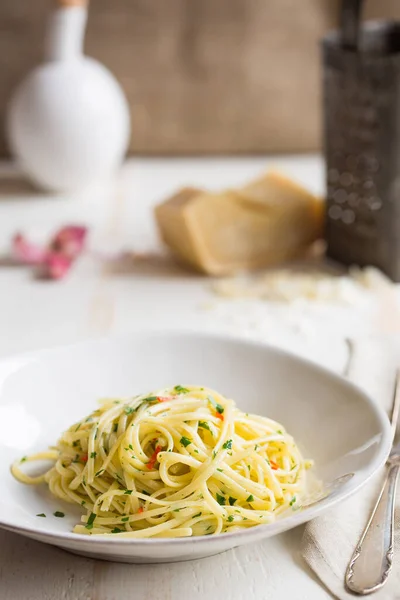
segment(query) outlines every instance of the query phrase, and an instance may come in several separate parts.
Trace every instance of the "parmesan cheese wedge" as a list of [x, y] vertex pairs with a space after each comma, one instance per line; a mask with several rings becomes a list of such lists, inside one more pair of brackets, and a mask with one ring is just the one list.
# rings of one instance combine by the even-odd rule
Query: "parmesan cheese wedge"
[[212, 193], [195, 188], [185, 188], [155, 208], [156, 219], [162, 238], [180, 261], [200, 271], [213, 275], [223, 275], [273, 265], [295, 257], [305, 251], [307, 247], [323, 234], [324, 202], [277, 172], [270, 172], [262, 177], [238, 190], [230, 190], [219, 193]]

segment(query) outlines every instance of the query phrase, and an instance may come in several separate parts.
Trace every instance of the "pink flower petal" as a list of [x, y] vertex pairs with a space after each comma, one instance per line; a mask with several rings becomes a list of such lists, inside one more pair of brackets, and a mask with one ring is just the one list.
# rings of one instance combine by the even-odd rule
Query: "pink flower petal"
[[65, 255], [72, 259], [76, 258], [84, 250], [87, 234], [87, 227], [71, 225], [70, 226], [66, 226], [59, 230], [52, 239], [50, 243], [50, 251], [54, 251]]
[[45, 257], [46, 253], [45, 249], [33, 243], [29, 242], [23, 234], [17, 232], [12, 239], [12, 246], [11, 250], [12, 254], [12, 258], [23, 264], [32, 265], [36, 265], [42, 263]]
[[43, 264], [40, 270], [40, 276], [44, 278], [59, 280], [65, 277], [69, 271], [71, 267], [73, 262], [71, 258], [60, 253], [52, 252], [47, 255]]

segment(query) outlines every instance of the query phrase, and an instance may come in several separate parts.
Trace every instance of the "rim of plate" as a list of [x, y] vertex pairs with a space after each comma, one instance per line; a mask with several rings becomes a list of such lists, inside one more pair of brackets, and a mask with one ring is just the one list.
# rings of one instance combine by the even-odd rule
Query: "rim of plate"
[[15, 360], [29, 360], [79, 347], [90, 346], [100, 343], [109, 343], [132, 339], [138, 336], [157, 337], [167, 335], [179, 338], [195, 337], [207, 341], [211, 340], [234, 343], [267, 351], [277, 355], [284, 359], [302, 364], [306, 368], [314, 371], [356, 393], [370, 408], [376, 417], [381, 429], [379, 446], [368, 466], [357, 472], [350, 480], [343, 484], [339, 493], [322, 499], [319, 504], [291, 515], [283, 517], [272, 523], [256, 525], [245, 530], [236, 532], [204, 536], [194, 536], [183, 538], [149, 538], [143, 539], [127, 538], [123, 539], [99, 534], [86, 535], [69, 532], [54, 532], [38, 527], [17, 525], [0, 515], [0, 526], [10, 531], [31, 534], [54, 541], [59, 540], [75, 541], [81, 545], [121, 545], [170, 546], [186, 546], [194, 542], [210, 545], [223, 539], [238, 540], [242, 538], [262, 538], [265, 531], [271, 528], [277, 534], [313, 519], [329, 508], [343, 501], [363, 487], [370, 479], [386, 462], [392, 443], [392, 436], [390, 422], [384, 410], [374, 401], [372, 397], [358, 386], [340, 375], [307, 359], [290, 352], [260, 341], [244, 339], [225, 333], [202, 332], [190, 329], [155, 329], [137, 329], [125, 334], [91, 337], [75, 343], [60, 345], [8, 356], [0, 359], [0, 366]]

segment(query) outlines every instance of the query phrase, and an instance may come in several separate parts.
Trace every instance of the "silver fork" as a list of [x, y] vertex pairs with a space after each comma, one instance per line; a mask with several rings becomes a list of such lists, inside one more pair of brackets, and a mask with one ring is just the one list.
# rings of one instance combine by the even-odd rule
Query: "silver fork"
[[[400, 468], [400, 440], [392, 449], [387, 461], [388, 471], [384, 483], [373, 511], [352, 556], [346, 572], [345, 583], [348, 590], [359, 595], [368, 595], [378, 590], [386, 583], [392, 567], [394, 531], [394, 511], [397, 481]], [[394, 439], [400, 408], [400, 374], [398, 370], [396, 376], [393, 405], [391, 419], [392, 430]]]

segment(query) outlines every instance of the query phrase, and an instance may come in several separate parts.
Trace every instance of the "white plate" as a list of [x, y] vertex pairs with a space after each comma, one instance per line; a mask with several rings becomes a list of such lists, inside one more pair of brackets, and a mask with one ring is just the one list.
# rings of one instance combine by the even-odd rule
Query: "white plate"
[[[214, 336], [185, 333], [143, 333], [128, 337], [97, 340], [63, 348], [32, 353], [0, 362], [0, 526], [27, 536], [84, 555], [122, 562], [162, 562], [194, 559], [215, 554], [234, 547], [275, 535], [311, 519], [357, 490], [385, 461], [391, 442], [389, 422], [382, 410], [364, 393], [346, 381], [312, 364], [261, 344]], [[63, 430], [93, 409], [98, 399], [107, 396], [128, 396], [179, 383], [209, 386], [235, 399], [241, 409], [271, 417], [283, 423], [308, 457], [315, 459], [318, 475], [325, 483], [330, 495], [301, 511], [294, 512], [272, 524], [260, 525], [238, 533], [181, 539], [132, 540], [83, 536], [70, 533], [80, 514], [78, 508], [52, 498], [44, 487], [26, 486], [15, 481], [9, 471], [9, 465], [16, 458], [54, 444]], [[57, 509], [67, 513], [64, 519], [51, 516]], [[46, 519], [35, 516], [42, 512], [48, 515]]]

